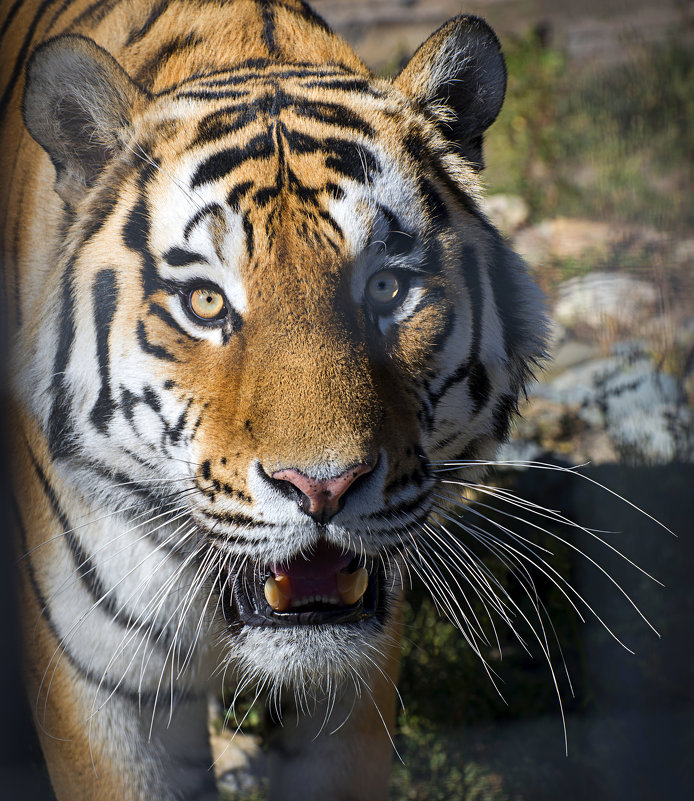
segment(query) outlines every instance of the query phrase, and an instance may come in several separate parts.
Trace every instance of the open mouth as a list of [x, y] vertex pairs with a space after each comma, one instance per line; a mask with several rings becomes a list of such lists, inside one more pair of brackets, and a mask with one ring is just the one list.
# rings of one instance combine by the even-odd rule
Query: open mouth
[[233, 586], [227, 587], [223, 594], [223, 606], [226, 619], [230, 622], [240, 621], [247, 625], [259, 627], [303, 626], [310, 625], [355, 623], [376, 615], [382, 605], [382, 571], [378, 568], [368, 569], [356, 554], [342, 550], [321, 540], [311, 553], [294, 557], [286, 563], [271, 565], [265, 568], [249, 566], [234, 577]]

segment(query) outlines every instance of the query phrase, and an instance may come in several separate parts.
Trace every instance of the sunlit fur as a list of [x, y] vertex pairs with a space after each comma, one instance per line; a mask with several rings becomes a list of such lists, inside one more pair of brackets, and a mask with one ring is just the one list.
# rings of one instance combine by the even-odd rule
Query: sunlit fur
[[[205, 721], [204, 694], [224, 677], [267, 698], [276, 718], [295, 707], [297, 724], [273, 735], [271, 798], [382, 798], [386, 792], [399, 642], [399, 597], [411, 574], [419, 575], [476, 648], [475, 623], [463, 610], [469, 585], [504, 620], [511, 621], [503, 588], [474, 563], [449, 529], [451, 501], [440, 465], [463, 459], [465, 483], [477, 482], [507, 432], [519, 395], [543, 351], [545, 324], [540, 296], [517, 258], [479, 210], [483, 134], [499, 111], [506, 84], [498, 40], [476, 17], [457, 17], [433, 35], [394, 81], [373, 76], [347, 45], [299, 0], [36, 2], [13, 3], [2, 26], [2, 170], [9, 187], [1, 212], [8, 311], [12, 335], [13, 465], [30, 695], [58, 799], [214, 798]], [[219, 594], [240, 574], [309, 553], [321, 537], [385, 574], [383, 613], [356, 624], [285, 629], [255, 628], [224, 616]], [[327, 525], [318, 525], [267, 478], [289, 467], [317, 479], [335, 477], [358, 463], [372, 466]], [[186, 307], [195, 286], [212, 286], [226, 297], [226, 315], [218, 322], [199, 321]], [[371, 278], [383, 269], [396, 274], [405, 290], [395, 307], [380, 312], [366, 293]]]

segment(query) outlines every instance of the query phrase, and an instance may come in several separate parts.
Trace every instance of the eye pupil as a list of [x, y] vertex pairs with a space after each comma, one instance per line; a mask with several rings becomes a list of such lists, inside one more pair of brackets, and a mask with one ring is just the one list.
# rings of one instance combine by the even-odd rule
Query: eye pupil
[[224, 296], [218, 291], [209, 287], [198, 287], [190, 291], [188, 298], [188, 305], [193, 314], [197, 317], [203, 320], [210, 321], [220, 319], [226, 311]]
[[395, 273], [391, 271], [382, 271], [372, 276], [367, 286], [367, 293], [369, 301], [380, 311], [388, 311], [393, 308], [405, 297], [406, 291], [406, 287], [405, 282]]

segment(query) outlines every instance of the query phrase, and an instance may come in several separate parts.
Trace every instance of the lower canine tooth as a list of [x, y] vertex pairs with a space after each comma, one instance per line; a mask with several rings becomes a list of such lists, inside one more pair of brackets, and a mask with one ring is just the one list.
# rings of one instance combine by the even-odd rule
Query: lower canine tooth
[[342, 603], [346, 605], [351, 605], [357, 602], [365, 593], [368, 585], [368, 571], [364, 568], [359, 568], [353, 573], [344, 573], [342, 572], [337, 574], [337, 583], [338, 589]]
[[276, 578], [271, 576], [266, 579], [264, 590], [265, 598], [272, 609], [277, 612], [282, 612], [289, 608], [291, 595], [291, 585], [287, 576], [279, 576]]

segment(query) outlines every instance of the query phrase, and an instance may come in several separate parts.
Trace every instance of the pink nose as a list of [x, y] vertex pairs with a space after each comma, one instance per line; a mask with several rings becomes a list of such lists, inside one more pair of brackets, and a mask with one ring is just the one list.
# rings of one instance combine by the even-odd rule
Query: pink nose
[[358, 464], [345, 471], [341, 475], [326, 479], [318, 479], [312, 478], [292, 468], [283, 469], [272, 474], [272, 478], [288, 482], [298, 489], [302, 495], [299, 504], [303, 511], [320, 523], [325, 523], [337, 513], [341, 507], [340, 500], [356, 479], [372, 470], [374, 465]]

